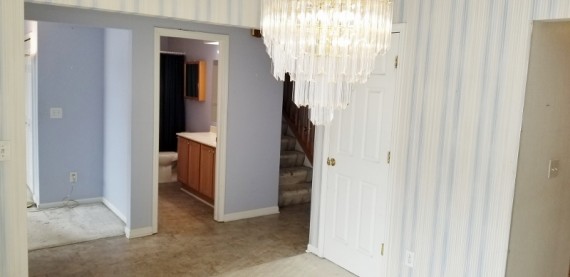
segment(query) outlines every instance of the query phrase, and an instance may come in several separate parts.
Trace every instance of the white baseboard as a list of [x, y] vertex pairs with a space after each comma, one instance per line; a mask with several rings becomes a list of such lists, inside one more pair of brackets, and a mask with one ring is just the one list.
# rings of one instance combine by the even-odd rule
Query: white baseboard
[[[42, 203], [37, 205], [37, 208], [41, 210], [42, 209], [46, 209], [64, 207], [66, 203], [66, 201], [59, 201], [61, 202]], [[103, 202], [101, 197], [95, 197], [97, 198], [92, 198], [72, 200], [74, 201], [81, 205], [88, 204], [99, 203]]]
[[224, 215], [222, 221], [226, 222], [231, 221], [256, 217], [274, 214], [278, 214], [279, 213], [279, 209], [278, 205], [273, 207], [269, 207], [260, 209], [251, 210], [240, 212], [235, 213], [227, 214]]
[[152, 226], [148, 227], [147, 227], [135, 229], [131, 229], [127, 227], [125, 227], [125, 234], [128, 239], [132, 239], [142, 237], [153, 235], [153, 230]]
[[310, 244], [308, 244], [306, 252], [309, 253], [311, 253], [317, 256], [322, 257], [318, 248]]
[[102, 201], [105, 206], [110, 210], [126, 224], [127, 223], [126, 216], [115, 207], [117, 206], [114, 205], [109, 201], [105, 198], [102, 198]]

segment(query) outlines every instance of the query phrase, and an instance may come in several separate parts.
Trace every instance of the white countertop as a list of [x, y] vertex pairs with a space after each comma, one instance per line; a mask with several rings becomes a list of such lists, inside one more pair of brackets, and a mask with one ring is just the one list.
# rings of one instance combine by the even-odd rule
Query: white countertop
[[216, 137], [217, 139], [217, 135], [216, 133], [208, 132], [183, 132], [181, 133], [177, 133], [178, 136], [186, 138], [197, 142], [202, 144], [216, 148], [217, 142]]

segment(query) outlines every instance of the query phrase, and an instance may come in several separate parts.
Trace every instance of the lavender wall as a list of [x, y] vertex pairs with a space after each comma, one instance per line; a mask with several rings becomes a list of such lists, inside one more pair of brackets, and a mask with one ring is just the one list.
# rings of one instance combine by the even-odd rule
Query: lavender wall
[[[131, 196], [130, 200], [131, 221], [127, 224], [130, 229], [144, 228], [152, 225], [152, 213], [153, 127], [154, 49], [154, 27], [159, 26], [166, 28], [190, 30], [229, 35], [230, 41], [228, 119], [227, 142], [226, 194], [225, 213], [232, 213], [277, 206], [282, 90], [282, 84], [274, 79], [270, 73], [271, 65], [261, 39], [251, 37], [248, 29], [201, 24], [190, 22], [102, 12], [26, 3], [26, 19], [33, 20], [54, 21], [109, 28], [128, 29], [132, 31], [133, 59], [133, 82], [131, 134]], [[75, 153], [65, 153], [73, 157]]]
[[[99, 28], [90, 28], [73, 25], [38, 22], [38, 98], [39, 182], [40, 204], [62, 201], [70, 190], [69, 171], [78, 172], [78, 180], [72, 198], [81, 199], [98, 197], [102, 196], [103, 170], [103, 102], [104, 80], [104, 30]], [[50, 110], [53, 107], [63, 108], [63, 119], [50, 119]]]
[[186, 116], [186, 131], [193, 132], [208, 132], [211, 125], [216, 125], [215, 120], [211, 119], [211, 114], [213, 98], [214, 93], [212, 92], [213, 84], [213, 77], [214, 61], [218, 59], [218, 46], [205, 44], [199, 40], [176, 38], [163, 38], [161, 41], [161, 51], [181, 52], [186, 53], [186, 62], [202, 60], [206, 62], [206, 100], [202, 102], [188, 99], [185, 100]]
[[104, 109], [104, 173], [103, 196], [107, 205], [112, 206], [119, 217], [127, 223], [130, 216], [131, 162], [131, 134], [132, 70], [132, 36], [130, 30], [112, 29], [105, 29], [105, 86]]

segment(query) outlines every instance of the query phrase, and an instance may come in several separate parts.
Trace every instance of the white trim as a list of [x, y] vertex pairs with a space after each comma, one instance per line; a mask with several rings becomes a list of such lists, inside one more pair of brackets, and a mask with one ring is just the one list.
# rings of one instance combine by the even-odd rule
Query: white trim
[[152, 227], [147, 227], [135, 229], [130, 229], [129, 227], [125, 227], [124, 231], [126, 236], [128, 239], [132, 239], [142, 237], [149, 236], [154, 234], [153, 229]]
[[314, 254], [319, 257], [322, 258], [323, 258], [323, 256], [319, 248], [308, 243], [306, 253], [310, 253]]
[[[33, 199], [35, 203], [39, 203], [41, 201], [40, 194], [39, 169], [39, 132], [38, 123], [39, 119], [38, 110], [38, 52], [33, 57], [33, 64], [34, 62], [33, 71], [33, 78], [32, 103], [32, 145], [33, 151], [32, 155], [33, 163], [33, 180], [34, 184]], [[36, 44], [38, 38], [37, 31], [36, 27]]]
[[277, 214], [279, 213], [279, 207], [277, 206], [272, 206], [274, 207], [270, 207], [252, 210], [228, 214], [225, 215], [223, 219], [224, 222], [233, 221], [243, 219], [251, 218], [268, 215]]
[[113, 204], [105, 198], [102, 198], [102, 203], [118, 217], [126, 224], [127, 222], [126, 216]]
[[[153, 101], [154, 105], [153, 110], [153, 160], [152, 159], [153, 165], [152, 180], [153, 184], [152, 193], [152, 233], [158, 233], [158, 206], [159, 164], [159, 127], [160, 87], [160, 34], [159, 29], [155, 28], [154, 43], [154, 84]], [[125, 233], [127, 234], [127, 229], [125, 229]]]
[[153, 193], [152, 228], [154, 233], [158, 233], [158, 169], [159, 135], [159, 107], [160, 97], [159, 90], [160, 54], [160, 37], [164, 36], [191, 39], [210, 41], [219, 41], [218, 85], [217, 114], [217, 139], [216, 156], [215, 181], [214, 188], [215, 192], [214, 207], [214, 220], [220, 221], [224, 218], [225, 202], [226, 156], [227, 126], [227, 105], [229, 86], [229, 36], [227, 35], [169, 29], [159, 28], [155, 28], [154, 47], [154, 115], [153, 163]]
[[315, 133], [314, 144], [312, 190], [310, 224], [309, 245], [315, 248], [311, 252], [320, 257], [324, 256], [323, 255], [322, 241], [320, 238], [324, 237], [322, 232], [323, 228], [321, 228], [321, 212], [324, 207], [322, 203], [323, 198], [322, 193], [324, 181], [323, 176], [325, 161], [325, 146], [328, 147], [324, 139], [327, 132], [327, 128], [322, 126], [316, 126]]
[[[56, 202], [42, 203], [37, 205], [37, 208], [41, 210], [44, 209], [58, 208], [63, 207], [65, 206], [67, 202], [65, 201], [58, 201], [60, 202]], [[72, 200], [76, 202], [80, 205], [92, 204], [97, 203], [102, 203], [103, 201], [101, 197], [97, 197], [95, 198], [91, 198]]]
[[[330, 127], [324, 127], [322, 140], [318, 141], [315, 137], [315, 144], [314, 148], [317, 149], [318, 148], [317, 143], [322, 143], [322, 157], [320, 157], [320, 164], [321, 162], [320, 171], [321, 181], [319, 185], [320, 191], [319, 198], [318, 196], [319, 206], [318, 227], [317, 250], [316, 254], [321, 257], [324, 256], [324, 247], [325, 229], [326, 205], [327, 186], [326, 185], [328, 177], [327, 175], [328, 171], [325, 165], [325, 157], [328, 153], [329, 147]], [[313, 202], [316, 199], [312, 199]], [[316, 160], [316, 157], [313, 158]]]
[[405, 111], [405, 103], [403, 93], [405, 84], [402, 72], [404, 72], [407, 63], [404, 55], [406, 45], [406, 23], [394, 24], [392, 32], [400, 33], [399, 44], [398, 61], [399, 65], [395, 72], [395, 84], [394, 107], [392, 119], [391, 146], [391, 161], [388, 172], [388, 186], [386, 192], [388, 196], [386, 205], [387, 209], [386, 213], [387, 217], [388, 226], [385, 227], [386, 236], [384, 241], [386, 248], [385, 260], [384, 265], [385, 274], [389, 273], [389, 264], [393, 256], [391, 255], [392, 245], [392, 226], [395, 222], [394, 210], [394, 205], [403, 205], [403, 202], [394, 201], [397, 191], [394, 187], [396, 183], [395, 173], [397, 169], [400, 150], [406, 148], [405, 140], [400, 139], [400, 127], [405, 125], [405, 119], [402, 115], [402, 111]]
[[210, 204], [212, 203], [209, 203], [193, 193], [183, 188], [181, 188], [181, 192], [182, 191], [187, 194], [199, 201], [213, 208], [214, 208], [214, 205]]

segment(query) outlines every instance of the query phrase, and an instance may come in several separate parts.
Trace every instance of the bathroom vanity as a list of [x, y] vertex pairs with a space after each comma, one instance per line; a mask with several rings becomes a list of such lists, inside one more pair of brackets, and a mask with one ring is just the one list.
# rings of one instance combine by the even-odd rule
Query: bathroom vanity
[[215, 191], [214, 187], [215, 181], [215, 163], [216, 141], [216, 134], [209, 132], [187, 132], [183, 133], [178, 133], [178, 180], [183, 186], [184, 190], [208, 203], [213, 204]]

